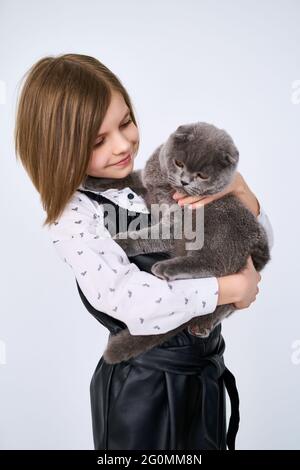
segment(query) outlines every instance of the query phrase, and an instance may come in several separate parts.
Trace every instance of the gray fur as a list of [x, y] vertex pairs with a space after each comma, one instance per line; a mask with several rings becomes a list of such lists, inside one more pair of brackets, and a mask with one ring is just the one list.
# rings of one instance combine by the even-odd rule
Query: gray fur
[[[266, 232], [253, 214], [242, 204], [238, 198], [230, 194], [204, 206], [204, 243], [201, 249], [188, 249], [186, 244], [187, 240], [183, 233], [180, 239], [174, 239], [175, 224], [183, 217], [187, 209], [179, 206], [172, 197], [176, 190], [191, 196], [216, 194], [226, 188], [232, 180], [238, 164], [239, 153], [232, 139], [226, 131], [204, 121], [180, 126], [169, 137], [165, 143], [160, 145], [149, 158], [144, 169], [136, 171], [122, 180], [88, 177], [84, 185], [88, 189], [123, 188], [127, 186], [143, 197], [150, 210], [152, 204], [165, 204], [166, 208], [161, 218], [155, 219], [151, 228], [145, 227], [138, 231], [130, 231], [113, 237], [129, 256], [148, 253], [167, 251], [172, 255], [170, 259], [157, 262], [151, 268], [153, 274], [167, 280], [209, 277], [213, 276], [220, 277], [238, 272], [245, 267], [248, 256], [251, 255], [256, 270], [261, 271], [270, 259], [270, 254]], [[215, 326], [235, 311], [234, 303], [217, 307], [213, 313], [202, 316], [197, 316], [176, 328], [163, 334], [147, 335], [131, 335], [128, 328], [111, 337], [103, 358], [109, 363], [114, 363], [129, 359], [162, 343], [185, 328], [192, 334], [202, 337], [207, 337]], [[163, 227], [170, 229], [171, 236], [167, 239], [151, 239], [150, 231], [154, 227], [161, 231]], [[190, 217], [194, 224], [198, 209], [192, 209]], [[183, 162], [184, 168], [177, 167], [174, 160]], [[201, 176], [208, 176], [207, 181]]]

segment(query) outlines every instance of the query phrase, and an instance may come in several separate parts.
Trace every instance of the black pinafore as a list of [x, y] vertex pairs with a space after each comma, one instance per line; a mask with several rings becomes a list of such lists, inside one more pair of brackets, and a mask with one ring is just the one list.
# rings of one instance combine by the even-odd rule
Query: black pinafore
[[[234, 377], [224, 364], [223, 353], [226, 345], [221, 334], [221, 323], [212, 332], [208, 338], [201, 338], [189, 333], [187, 328], [170, 338], [165, 342], [129, 360], [114, 364], [109, 364], [101, 357], [92, 377], [90, 388], [91, 406], [94, 446], [95, 450], [220, 450], [235, 449], [235, 440], [239, 424], [239, 399]], [[87, 300], [76, 281], [80, 296], [87, 310], [114, 335], [127, 326], [123, 322], [95, 309]], [[135, 263], [140, 269], [151, 273], [151, 267], [153, 263], [167, 257], [167, 253], [152, 253], [129, 257], [129, 261]], [[105, 206], [112, 203], [116, 210], [117, 234], [118, 230], [119, 211], [126, 213], [128, 224], [138, 215], [119, 206], [103, 196], [92, 192], [78, 190]], [[231, 414], [228, 431], [226, 437], [226, 387], [231, 403]]]

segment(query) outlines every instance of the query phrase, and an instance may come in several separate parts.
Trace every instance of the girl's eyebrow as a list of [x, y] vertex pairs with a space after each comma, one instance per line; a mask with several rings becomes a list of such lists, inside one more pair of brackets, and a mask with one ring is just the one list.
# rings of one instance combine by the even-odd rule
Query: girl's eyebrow
[[[121, 120], [120, 122], [122, 122], [125, 117], [130, 113], [130, 109], [128, 107], [127, 110], [125, 114]], [[96, 138], [106, 135], [107, 134], [106, 132], [104, 133], [98, 134]]]

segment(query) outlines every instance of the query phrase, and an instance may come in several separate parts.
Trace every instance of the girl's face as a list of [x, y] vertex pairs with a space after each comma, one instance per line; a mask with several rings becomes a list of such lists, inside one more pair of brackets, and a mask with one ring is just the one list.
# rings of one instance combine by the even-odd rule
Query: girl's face
[[[124, 100], [123, 96], [119, 93], [113, 91], [112, 99], [102, 124], [98, 132], [98, 136], [95, 141], [94, 147], [87, 171], [88, 175], [97, 177], [114, 178], [123, 178], [132, 172], [133, 168], [135, 154], [139, 138], [139, 134], [137, 128], [131, 119], [129, 109]], [[129, 154], [129, 159], [123, 164], [117, 164]]]

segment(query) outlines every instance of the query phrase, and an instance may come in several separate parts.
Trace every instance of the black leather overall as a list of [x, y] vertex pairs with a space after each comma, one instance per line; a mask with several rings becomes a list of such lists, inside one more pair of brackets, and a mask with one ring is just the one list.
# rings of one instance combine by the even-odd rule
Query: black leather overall
[[[90, 386], [91, 406], [94, 444], [95, 450], [206, 450], [223, 450], [235, 448], [235, 439], [239, 424], [239, 399], [234, 377], [224, 364], [223, 354], [225, 346], [220, 323], [207, 338], [201, 338], [189, 333], [186, 328], [162, 344], [132, 359], [115, 364], [107, 364], [101, 356], [93, 375]], [[88, 311], [114, 335], [126, 327], [125, 323], [95, 309], [87, 300], [76, 281], [77, 287], [81, 298]], [[167, 253], [154, 253], [129, 257], [130, 262], [135, 263], [140, 269], [151, 273], [151, 267], [154, 262], [168, 257]], [[128, 224], [139, 214], [122, 208], [103, 196], [89, 191], [80, 191], [105, 206], [113, 203], [117, 212], [116, 222], [118, 234], [118, 221], [119, 211], [125, 211]], [[231, 403], [231, 416], [226, 437], [226, 403], [225, 386], [228, 391]]]

